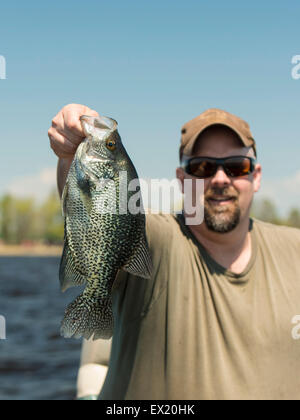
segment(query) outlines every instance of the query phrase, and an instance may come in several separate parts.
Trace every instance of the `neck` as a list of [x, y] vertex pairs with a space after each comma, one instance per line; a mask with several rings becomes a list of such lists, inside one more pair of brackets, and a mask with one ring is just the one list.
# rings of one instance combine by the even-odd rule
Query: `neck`
[[217, 233], [211, 231], [207, 228], [205, 222], [197, 226], [189, 226], [189, 228], [195, 237], [213, 258], [216, 261], [225, 268], [238, 273], [242, 272], [247, 265], [251, 257], [251, 235], [249, 231], [250, 218], [249, 215], [244, 218], [234, 230], [228, 233]]

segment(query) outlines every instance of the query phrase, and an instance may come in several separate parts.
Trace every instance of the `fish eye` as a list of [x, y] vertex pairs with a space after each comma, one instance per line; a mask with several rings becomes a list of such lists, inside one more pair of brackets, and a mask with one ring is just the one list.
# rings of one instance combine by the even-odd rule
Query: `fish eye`
[[116, 142], [113, 140], [107, 140], [106, 142], [106, 146], [108, 150], [113, 151], [116, 149]]

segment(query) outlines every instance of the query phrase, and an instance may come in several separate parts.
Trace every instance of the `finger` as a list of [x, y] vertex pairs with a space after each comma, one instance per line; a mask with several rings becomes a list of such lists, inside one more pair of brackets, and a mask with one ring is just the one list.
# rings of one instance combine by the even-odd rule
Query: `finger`
[[77, 143], [80, 138], [81, 140], [84, 135], [82, 130], [80, 121], [81, 109], [77, 107], [71, 106], [67, 106], [54, 117], [52, 121], [52, 127], [57, 131], [63, 136], [67, 138], [74, 139], [75, 143]]
[[94, 117], [99, 117], [99, 113], [96, 111], [89, 108], [87, 110], [88, 114], [86, 115]]
[[80, 144], [85, 136], [81, 125], [80, 118], [82, 115], [99, 116], [97, 112], [85, 106], [81, 105], [76, 105], [72, 104], [65, 107], [56, 115], [52, 122], [52, 127], [60, 134], [66, 138], [77, 146]]
[[51, 128], [48, 133], [49, 138], [51, 147], [57, 156], [62, 157], [69, 157], [75, 154], [77, 149], [77, 147], [64, 136], [62, 135], [52, 128]]
[[77, 147], [83, 140], [85, 136], [83, 132], [83, 135], [81, 136], [77, 136], [79, 135], [74, 134], [74, 132], [66, 126], [62, 129], [60, 127], [56, 128], [56, 131], [61, 135], [66, 138]]
[[60, 113], [53, 119], [52, 124], [52, 128], [56, 131], [61, 135], [68, 139], [77, 146], [79, 145], [83, 138], [83, 136], [79, 136], [77, 135], [70, 129], [68, 127], [65, 123], [62, 113]]
[[62, 115], [63, 113], [63, 122], [64, 120], [63, 131], [67, 135], [67, 138], [70, 133], [70, 132], [78, 138], [79, 137], [84, 138], [85, 136], [84, 132], [83, 131], [81, 123], [80, 118], [83, 115], [98, 116], [100, 115], [95, 111], [85, 106], [84, 106], [76, 108], [76, 113], [74, 112], [72, 107], [68, 107], [68, 108], [63, 110]]

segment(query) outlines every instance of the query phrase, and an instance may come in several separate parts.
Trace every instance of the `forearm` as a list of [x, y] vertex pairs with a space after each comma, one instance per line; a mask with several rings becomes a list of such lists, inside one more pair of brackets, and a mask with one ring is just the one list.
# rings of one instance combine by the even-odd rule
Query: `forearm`
[[77, 399], [83, 399], [88, 397], [95, 396], [93, 397], [99, 396], [107, 375], [108, 367], [103, 365], [92, 364], [82, 365], [79, 371], [78, 375], [77, 388]]
[[64, 159], [60, 158], [58, 162], [57, 171], [57, 182], [58, 190], [60, 197], [62, 197], [64, 186], [65, 186], [70, 167], [72, 163], [73, 159], [72, 158], [66, 159]]
[[99, 340], [95, 341], [91, 340], [88, 341], [84, 340], [83, 343], [81, 358], [81, 364], [78, 375], [77, 388], [77, 398], [80, 399], [90, 396], [98, 396], [100, 393], [106, 378], [110, 357], [112, 340]]

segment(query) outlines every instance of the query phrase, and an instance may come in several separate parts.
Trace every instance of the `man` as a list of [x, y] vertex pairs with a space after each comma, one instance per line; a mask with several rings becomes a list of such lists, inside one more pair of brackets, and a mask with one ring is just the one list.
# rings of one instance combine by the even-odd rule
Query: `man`
[[[153, 399], [157, 400], [200, 399], [298, 399], [300, 395], [300, 344], [293, 333], [295, 316], [300, 313], [300, 233], [297, 229], [276, 226], [249, 218], [254, 194], [260, 189], [261, 167], [256, 161], [256, 145], [247, 123], [224, 111], [212, 109], [186, 124], [183, 129], [180, 152], [182, 166], [177, 169], [177, 176], [184, 190], [184, 179], [204, 179], [205, 221], [197, 226], [186, 226], [185, 215], [147, 215], [147, 236], [154, 267], [152, 280], [144, 280], [120, 271], [113, 290], [114, 312], [116, 321], [109, 370], [100, 399]], [[95, 115], [95, 112], [81, 106], [72, 105], [63, 109], [54, 120], [49, 133], [53, 149], [60, 158], [58, 168], [58, 184], [61, 193], [75, 149], [83, 138], [78, 118], [83, 114]]]

